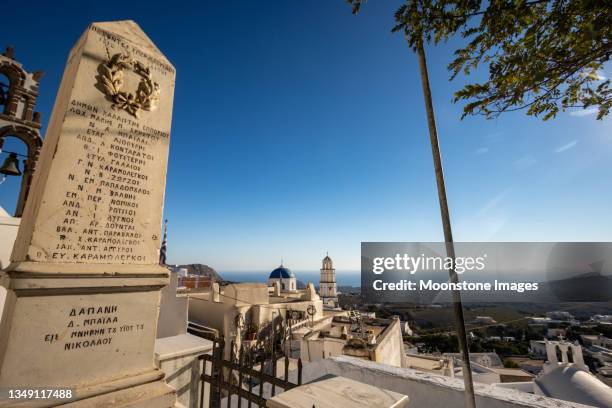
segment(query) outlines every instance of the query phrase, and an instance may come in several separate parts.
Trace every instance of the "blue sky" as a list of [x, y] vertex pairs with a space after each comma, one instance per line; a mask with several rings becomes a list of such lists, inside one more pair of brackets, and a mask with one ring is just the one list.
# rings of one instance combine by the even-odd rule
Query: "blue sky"
[[[315, 270], [328, 250], [338, 270], [358, 270], [361, 241], [436, 241], [443, 240], [417, 61], [400, 36], [389, 33], [397, 1], [373, 1], [355, 18], [342, 0], [312, 2], [277, 1], [165, 3], [145, 2], [41, 2], [4, 9], [1, 46], [11, 44], [27, 70], [45, 70], [37, 109], [47, 123], [69, 50], [90, 21], [134, 19], [176, 66], [177, 78], [165, 207], [169, 224], [169, 263], [202, 262], [220, 270], [271, 270], [282, 259], [295, 270]], [[595, 114], [564, 113], [548, 123], [516, 112], [491, 121], [479, 117], [460, 120], [461, 106], [450, 103], [453, 93], [466, 79], [449, 82], [447, 68], [455, 43], [427, 49], [455, 240], [472, 241], [612, 241], [612, 165], [612, 121], [595, 121]], [[18, 188], [15, 179], [0, 185], [0, 205], [12, 212]], [[5, 144], [7, 151], [22, 148], [12, 141]]]

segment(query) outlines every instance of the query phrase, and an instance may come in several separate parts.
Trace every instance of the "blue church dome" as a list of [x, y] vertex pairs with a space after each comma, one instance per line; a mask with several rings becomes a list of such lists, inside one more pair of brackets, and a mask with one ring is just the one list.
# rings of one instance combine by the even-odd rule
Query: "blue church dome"
[[269, 278], [274, 279], [280, 279], [280, 278], [284, 279], [295, 278], [295, 276], [293, 272], [289, 269], [281, 265], [281, 266], [273, 270], [270, 274]]

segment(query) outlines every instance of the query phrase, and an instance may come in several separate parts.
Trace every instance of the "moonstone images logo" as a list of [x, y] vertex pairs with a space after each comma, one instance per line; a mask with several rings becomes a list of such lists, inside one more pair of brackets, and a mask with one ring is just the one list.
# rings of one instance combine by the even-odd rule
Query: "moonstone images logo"
[[[612, 243], [526, 243], [522, 242], [502, 243], [455, 243], [455, 258], [446, 255], [446, 243], [362, 243], [361, 287], [363, 296], [370, 302], [401, 302], [426, 304], [452, 302], [452, 291], [460, 291], [464, 301], [471, 302], [605, 302], [612, 299], [612, 274], [610, 270], [612, 251]], [[450, 281], [449, 270], [454, 270], [459, 277], [458, 282]]]

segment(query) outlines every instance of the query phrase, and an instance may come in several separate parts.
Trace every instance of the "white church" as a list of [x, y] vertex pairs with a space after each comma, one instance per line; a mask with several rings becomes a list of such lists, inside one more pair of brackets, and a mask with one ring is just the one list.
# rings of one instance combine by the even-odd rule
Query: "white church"
[[583, 359], [582, 348], [578, 343], [571, 343], [563, 340], [557, 341], [545, 341], [547, 360], [542, 370], [533, 381], [533, 390], [534, 394], [565, 400], [596, 407], [612, 407], [612, 389], [592, 374]]
[[[336, 275], [332, 260], [328, 254], [322, 259], [322, 267], [320, 270], [319, 295], [323, 303], [324, 308], [329, 309], [339, 309]], [[295, 274], [281, 262], [281, 265], [271, 272], [268, 279], [268, 286], [272, 287], [278, 283], [281, 292], [293, 292], [297, 291], [297, 280]]]
[[297, 290], [297, 282], [295, 274], [288, 268], [284, 266], [281, 260], [281, 265], [270, 273], [268, 280], [268, 286], [274, 286], [277, 281], [282, 292], [292, 292]]

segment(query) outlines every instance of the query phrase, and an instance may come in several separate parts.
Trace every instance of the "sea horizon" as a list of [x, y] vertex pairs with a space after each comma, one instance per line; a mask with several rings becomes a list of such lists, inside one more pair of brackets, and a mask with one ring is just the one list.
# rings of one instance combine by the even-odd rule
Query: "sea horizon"
[[[235, 282], [267, 282], [270, 272], [271, 271], [216, 271], [224, 280]], [[361, 281], [360, 271], [336, 271], [336, 280], [338, 286], [360, 287]], [[297, 280], [306, 284], [311, 281], [316, 286], [318, 286], [320, 277], [320, 271], [297, 271], [293, 270]]]

